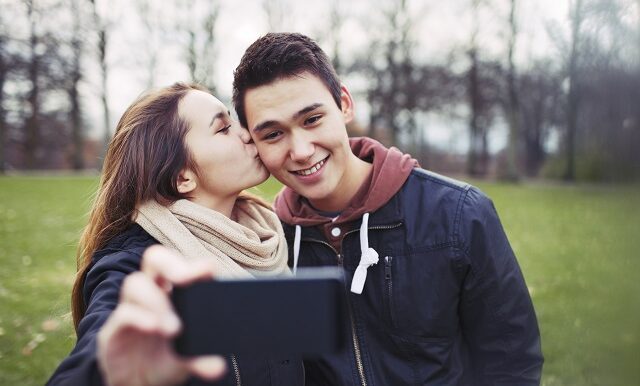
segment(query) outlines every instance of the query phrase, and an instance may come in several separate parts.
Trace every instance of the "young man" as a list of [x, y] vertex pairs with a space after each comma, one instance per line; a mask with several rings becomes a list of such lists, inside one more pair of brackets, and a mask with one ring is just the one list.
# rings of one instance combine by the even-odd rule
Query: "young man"
[[353, 119], [354, 105], [348, 89], [340, 83], [325, 53], [311, 39], [299, 34], [280, 33], [263, 36], [248, 48], [235, 72], [233, 100], [242, 125], [249, 129], [264, 163], [271, 173], [287, 187], [276, 198], [275, 209], [284, 225], [291, 250], [290, 263], [294, 268], [301, 266], [338, 265], [344, 267], [348, 296], [351, 343], [349, 349], [337, 355], [305, 362], [307, 385], [538, 385], [543, 362], [536, 316], [522, 275], [491, 201], [478, 189], [419, 168], [416, 161], [394, 148], [388, 149], [368, 138], [348, 139], [345, 125]]

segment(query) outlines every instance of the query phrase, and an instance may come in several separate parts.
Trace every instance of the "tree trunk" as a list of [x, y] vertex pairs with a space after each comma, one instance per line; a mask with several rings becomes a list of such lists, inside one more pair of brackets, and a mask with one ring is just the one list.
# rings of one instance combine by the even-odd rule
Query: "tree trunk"
[[532, 100], [532, 107], [531, 116], [526, 119], [529, 123], [524, 123], [526, 135], [525, 134], [526, 148], [526, 174], [531, 177], [536, 176], [542, 164], [544, 157], [544, 151], [542, 142], [543, 138], [543, 130], [545, 112], [544, 103], [545, 95], [540, 95]]
[[484, 126], [483, 125], [481, 133], [481, 144], [480, 163], [482, 172], [485, 176], [488, 173], [490, 157], [489, 153], [488, 136], [488, 127]]
[[99, 37], [100, 41], [99, 46], [99, 56], [101, 72], [101, 85], [102, 87], [101, 98], [103, 110], [104, 127], [103, 138], [103, 149], [100, 164], [101, 169], [111, 137], [110, 120], [110, 113], [108, 101], [108, 64], [106, 60], [107, 46], [108, 41], [107, 38], [107, 34], [103, 27], [99, 33]]
[[[188, 68], [191, 81], [200, 84], [209, 90], [212, 94], [217, 95], [217, 88], [215, 82], [215, 49], [216, 39], [215, 28], [218, 18], [220, 9], [220, 5], [216, 2], [206, 3], [206, 10], [200, 9], [195, 16], [193, 13], [194, 3], [190, 1], [184, 3], [182, 10], [186, 16], [186, 20], [178, 25], [179, 32], [187, 34], [188, 42], [185, 49], [185, 60]], [[204, 36], [204, 40], [200, 42], [201, 36]]]
[[2, 52], [3, 52], [5, 43], [4, 36], [0, 36], [0, 174], [4, 174], [6, 170], [6, 157], [5, 153], [7, 136], [6, 134], [7, 126], [5, 121], [6, 117], [3, 105], [4, 99], [4, 85], [9, 67], [5, 62]]
[[80, 26], [82, 16], [75, 0], [72, 4], [72, 9], [74, 21], [74, 36], [71, 43], [73, 55], [72, 62], [72, 68], [70, 72], [71, 78], [69, 89], [69, 97], [71, 106], [70, 117], [72, 128], [72, 138], [73, 148], [71, 158], [73, 170], [81, 170], [85, 168], [84, 159], [84, 142], [81, 118], [81, 108], [79, 98], [78, 86], [81, 79], [81, 60], [83, 47], [79, 37], [81, 33]]
[[93, 8], [93, 19], [97, 29], [98, 38], [97, 57], [100, 67], [101, 93], [101, 98], [103, 113], [103, 137], [100, 155], [98, 158], [98, 168], [102, 169], [107, 149], [111, 138], [110, 121], [110, 114], [108, 102], [108, 82], [109, 68], [107, 60], [108, 38], [108, 21], [105, 17], [101, 17], [98, 12], [98, 7], [95, 0], [90, 0]]
[[379, 137], [377, 129], [378, 115], [378, 110], [376, 107], [377, 91], [378, 93], [379, 88], [377, 80], [377, 76], [374, 72], [372, 81], [374, 83], [367, 92], [367, 101], [369, 108], [369, 120], [368, 131], [367, 135], [372, 138], [378, 140], [382, 142], [386, 142]]
[[467, 173], [471, 176], [476, 176], [480, 175], [479, 164], [481, 140], [479, 122], [479, 118], [481, 106], [481, 98], [478, 71], [478, 57], [477, 36], [479, 32], [479, 0], [472, 0], [472, 26], [470, 43], [470, 47], [468, 53], [470, 64], [467, 75], [468, 87], [468, 100], [470, 109], [469, 122], [469, 146], [467, 160]]
[[578, 49], [580, 34], [580, 27], [582, 20], [582, 0], [576, 0], [573, 6], [571, 17], [572, 27], [572, 38], [568, 69], [569, 84], [567, 118], [566, 153], [567, 161], [566, 168], [563, 178], [568, 181], [575, 181], [575, 164], [577, 120], [579, 107], [579, 97], [577, 89], [578, 85], [577, 72]]
[[69, 91], [69, 96], [71, 104], [71, 108], [70, 115], [72, 127], [72, 139], [73, 143], [72, 160], [72, 165], [75, 170], [81, 170], [85, 168], [84, 159], [84, 141], [82, 129], [80, 104], [79, 99], [78, 84], [80, 80], [80, 74], [78, 70], [72, 74], [73, 78], [73, 84]]
[[480, 130], [478, 120], [479, 116], [480, 102], [477, 61], [477, 53], [474, 46], [469, 52], [469, 58], [471, 62], [468, 74], [468, 92], [470, 108], [469, 125], [469, 147], [467, 161], [467, 173], [471, 176], [477, 176], [481, 174], [479, 170], [479, 155], [481, 143], [481, 137], [479, 134]]
[[507, 155], [507, 170], [504, 176], [507, 180], [516, 181], [519, 179], [518, 163], [518, 146], [519, 124], [519, 101], [516, 86], [516, 73], [514, 61], [514, 55], [516, 44], [517, 33], [516, 14], [516, 0], [511, 0], [511, 5], [509, 21], [511, 31], [509, 40], [507, 81], [508, 93], [508, 99], [507, 116], [509, 128]]
[[332, 3], [330, 13], [330, 22], [329, 33], [331, 37], [331, 42], [333, 47], [332, 64], [337, 74], [341, 74], [343, 70], [342, 66], [342, 62], [339, 51], [342, 44], [340, 37], [343, 24], [344, 24], [344, 18], [340, 8], [340, 0], [334, 0]]
[[187, 65], [189, 69], [190, 78], [192, 82], [198, 82], [197, 71], [198, 64], [198, 60], [196, 46], [196, 34], [194, 30], [188, 31], [189, 38], [189, 42], [187, 46]]
[[214, 59], [216, 56], [214, 50], [216, 41], [215, 28], [219, 14], [219, 3], [212, 3], [209, 4], [208, 13], [205, 20], [204, 25], [206, 40], [203, 52], [205, 66], [204, 70], [205, 76], [204, 84], [211, 93], [217, 94], [217, 89], [214, 76], [215, 74], [215, 63]]
[[39, 41], [35, 29], [36, 25], [33, 15], [33, 2], [27, 2], [28, 12], [28, 16], [30, 23], [30, 36], [29, 40], [30, 48], [30, 60], [28, 66], [28, 77], [31, 88], [28, 94], [27, 99], [30, 111], [25, 123], [25, 135], [26, 133], [24, 152], [25, 150], [26, 166], [27, 169], [35, 169], [38, 165], [40, 141], [39, 112], [40, 114], [40, 100], [39, 96], [40, 92], [39, 86], [40, 58], [36, 50]]

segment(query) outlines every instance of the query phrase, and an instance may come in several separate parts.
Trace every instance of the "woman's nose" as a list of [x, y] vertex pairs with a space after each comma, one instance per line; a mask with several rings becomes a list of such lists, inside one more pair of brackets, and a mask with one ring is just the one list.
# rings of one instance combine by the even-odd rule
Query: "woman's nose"
[[241, 127], [239, 133], [240, 138], [241, 138], [244, 143], [250, 143], [251, 141], [251, 137], [247, 129]]

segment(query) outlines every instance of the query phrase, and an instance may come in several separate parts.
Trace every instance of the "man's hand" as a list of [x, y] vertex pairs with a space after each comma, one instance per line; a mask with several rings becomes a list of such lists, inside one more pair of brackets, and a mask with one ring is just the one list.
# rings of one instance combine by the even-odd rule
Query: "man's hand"
[[118, 305], [99, 332], [97, 339], [97, 351], [98, 365], [108, 386], [130, 385], [135, 386], [175, 385], [183, 382], [192, 374], [208, 380], [218, 379], [225, 374], [227, 364], [220, 356], [205, 356], [188, 359], [179, 357], [173, 350], [171, 341], [181, 329], [181, 323], [170, 302], [168, 295], [174, 285], [184, 285], [203, 279], [211, 279], [214, 275], [213, 268], [204, 261], [189, 262], [162, 246], [152, 246], [146, 250], [142, 258], [141, 271], [130, 274], [123, 282]]

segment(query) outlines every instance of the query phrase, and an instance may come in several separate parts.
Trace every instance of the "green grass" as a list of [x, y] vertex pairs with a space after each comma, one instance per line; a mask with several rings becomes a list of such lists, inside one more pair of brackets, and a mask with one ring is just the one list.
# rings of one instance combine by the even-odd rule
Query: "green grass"
[[[556, 386], [637, 385], [640, 381], [640, 372], [636, 357], [640, 354], [640, 280], [636, 279], [640, 266], [640, 195], [637, 189], [626, 187], [549, 186], [541, 185], [507, 185], [479, 183], [480, 187], [493, 198], [529, 285], [541, 327], [545, 359], [543, 385]], [[69, 295], [75, 269], [75, 247], [97, 181], [96, 177], [0, 177], [0, 385], [41, 385], [73, 346], [74, 339], [68, 314]], [[271, 179], [259, 191], [270, 199], [280, 187]]]
[[631, 187], [519, 186], [479, 184], [494, 201], [526, 278], [536, 309], [542, 334], [542, 342], [545, 359], [543, 385], [601, 385], [640, 385], [640, 369], [637, 365], [640, 352], [640, 282], [637, 276], [640, 266], [640, 190]]
[[75, 269], [75, 248], [90, 200], [97, 183], [95, 178], [69, 178], [5, 177], [0, 180], [0, 385], [42, 385], [61, 359], [65, 357], [74, 343], [69, 316], [69, 297]]

